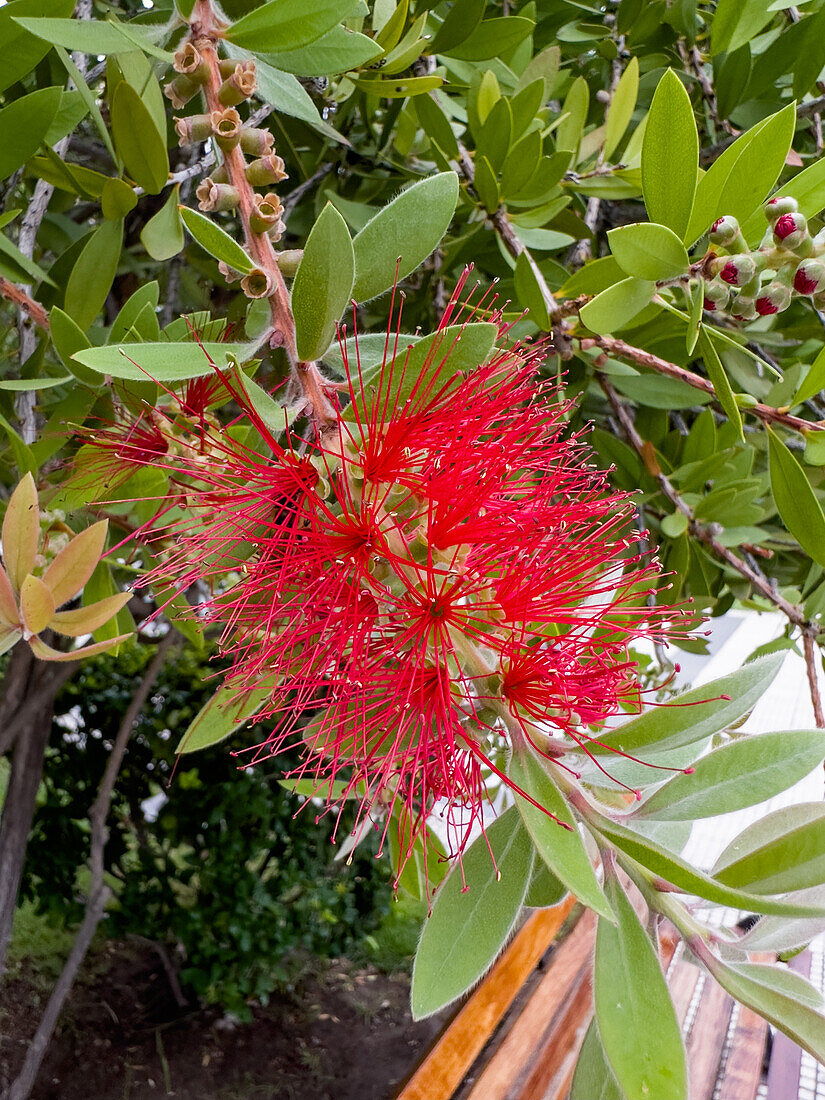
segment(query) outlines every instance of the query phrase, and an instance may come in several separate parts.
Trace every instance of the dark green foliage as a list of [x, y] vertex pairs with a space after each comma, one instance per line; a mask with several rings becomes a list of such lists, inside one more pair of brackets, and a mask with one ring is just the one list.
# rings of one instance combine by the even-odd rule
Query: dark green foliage
[[[181, 759], [175, 769], [174, 745], [211, 690], [215, 668], [187, 650], [170, 658], [147, 707], [140, 718], [116, 786], [105, 862], [116, 896], [105, 928], [109, 935], [137, 934], [170, 945], [184, 985], [200, 998], [243, 1014], [247, 998], [265, 999], [272, 990], [288, 982], [298, 959], [307, 953], [338, 956], [378, 927], [391, 898], [386, 868], [374, 858], [375, 843], [358, 847], [351, 865], [333, 864], [332, 815], [316, 823], [314, 806], [304, 806], [277, 783], [282, 768], [269, 763], [242, 770], [243, 756], [232, 758], [226, 744]], [[151, 647], [130, 646], [118, 656], [88, 662], [59, 697], [53, 738], [44, 777], [43, 797], [29, 848], [24, 892], [58, 921], [74, 921], [82, 914], [78, 875], [87, 857], [88, 825], [85, 819], [119, 723], [141, 674], [152, 655]], [[147, 820], [141, 803], [160, 791], [169, 795], [155, 820]], [[267, 730], [256, 726], [244, 736], [244, 744], [265, 738]], [[353, 811], [348, 806], [337, 834], [344, 838]]]

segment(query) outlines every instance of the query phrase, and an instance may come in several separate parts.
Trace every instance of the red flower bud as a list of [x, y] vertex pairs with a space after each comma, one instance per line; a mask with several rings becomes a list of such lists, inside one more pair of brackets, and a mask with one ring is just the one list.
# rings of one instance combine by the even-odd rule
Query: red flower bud
[[756, 264], [752, 257], [746, 254], [730, 257], [719, 273], [719, 277], [725, 282], [732, 286], [742, 286], [751, 281], [756, 273]]
[[759, 294], [755, 303], [755, 309], [758, 315], [763, 316], [775, 314], [788, 308], [791, 300], [791, 291], [783, 283], [773, 282]]
[[811, 295], [825, 289], [825, 265], [819, 260], [811, 258], [800, 262], [794, 277], [793, 286], [797, 293], [804, 295]]
[[775, 243], [791, 250], [796, 249], [808, 236], [807, 219], [801, 213], [785, 213], [778, 218], [774, 226], [773, 235]]
[[792, 214], [798, 212], [798, 204], [796, 200], [789, 196], [776, 196], [767, 202], [764, 209], [765, 214], [768, 221], [773, 225], [782, 216], [786, 214]]
[[731, 216], [723, 216], [714, 223], [709, 232], [709, 239], [712, 244], [724, 247], [732, 243], [740, 234], [740, 227], [737, 219]]

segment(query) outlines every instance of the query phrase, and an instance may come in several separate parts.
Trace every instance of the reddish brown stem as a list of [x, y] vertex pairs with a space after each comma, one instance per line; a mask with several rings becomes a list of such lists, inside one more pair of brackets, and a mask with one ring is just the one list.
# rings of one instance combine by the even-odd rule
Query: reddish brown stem
[[[251, 259], [271, 280], [272, 290], [268, 297], [272, 320], [271, 346], [285, 348], [293, 380], [299, 385], [316, 420], [326, 423], [335, 419], [335, 411], [325, 393], [324, 382], [315, 363], [300, 361], [297, 350], [294, 318], [291, 310], [289, 293], [277, 262], [272, 242], [267, 233], [254, 232], [249, 224], [254, 208], [254, 189], [245, 176], [246, 162], [240, 145], [224, 152], [224, 164], [230, 184], [237, 190], [239, 198], [238, 214], [243, 227], [245, 247]], [[190, 38], [209, 69], [209, 78], [202, 87], [208, 112], [224, 110], [219, 98], [219, 90], [223, 81], [220, 73], [217, 43], [224, 35], [225, 25], [216, 13], [211, 0], [197, 0], [192, 14]]]
[[[580, 339], [581, 350], [597, 347], [609, 354], [630, 360], [655, 371], [683, 382], [709, 395], [718, 401], [714, 387], [710, 381], [690, 371], [615, 337], [609, 336], [593, 336]], [[757, 403], [746, 410], [767, 423], [779, 423], [796, 431], [825, 431], [825, 422], [813, 422], [792, 415], [762, 403]]]
[[21, 288], [7, 279], [0, 277], [0, 295], [24, 310], [35, 325], [47, 331], [50, 327], [48, 315], [44, 307]]

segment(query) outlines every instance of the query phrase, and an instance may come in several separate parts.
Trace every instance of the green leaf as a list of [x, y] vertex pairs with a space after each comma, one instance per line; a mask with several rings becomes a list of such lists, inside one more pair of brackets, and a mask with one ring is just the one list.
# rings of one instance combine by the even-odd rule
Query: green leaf
[[734, 394], [718, 353], [712, 341], [709, 329], [704, 326], [700, 326], [697, 344], [698, 350], [704, 361], [707, 373], [716, 393], [718, 401], [731, 423], [735, 427], [740, 440], [744, 441], [744, 432], [741, 414]]
[[519, 304], [529, 310], [529, 319], [542, 331], [549, 332], [551, 327], [547, 304], [542, 286], [539, 282], [535, 262], [526, 250], [519, 254], [515, 265], [514, 278], [516, 293]]
[[788, 530], [808, 555], [821, 565], [825, 565], [825, 514], [801, 465], [792, 453], [770, 428], [768, 433], [770, 482], [772, 494], [779, 513]]
[[607, 1061], [595, 1018], [590, 1023], [579, 1054], [568, 1100], [626, 1100]]
[[[344, 413], [344, 419], [353, 419], [357, 411], [368, 418], [368, 412], [363, 412], [365, 404], [378, 400], [383, 408], [401, 407], [416, 393], [419, 400], [442, 390], [454, 379], [458, 381], [485, 362], [493, 350], [499, 330], [495, 324], [483, 322], [475, 322], [464, 325], [450, 326], [422, 338], [400, 337], [396, 350], [387, 350], [387, 361], [394, 364], [391, 372], [384, 369], [386, 338], [381, 336], [378, 341], [371, 341], [366, 353], [360, 355], [360, 373], [351, 367], [353, 385], [361, 384], [362, 391]], [[350, 364], [357, 359], [356, 340], [347, 340], [347, 348]], [[358, 338], [357, 348], [361, 349], [368, 338]], [[335, 363], [336, 357], [328, 352], [324, 359]]]
[[422, 127], [433, 142], [439, 146], [444, 153], [451, 157], [458, 157], [458, 144], [448, 118], [435, 97], [431, 96], [416, 97], [415, 109]]
[[614, 914], [599, 883], [570, 808], [545, 768], [526, 746], [514, 748], [508, 768], [508, 778], [515, 785], [570, 828], [566, 829], [546, 813], [516, 793], [516, 805], [538, 853], [556, 875], [581, 902], [608, 919], [614, 919]]
[[399, 99], [420, 95], [440, 88], [444, 83], [444, 79], [438, 75], [414, 77], [401, 77], [390, 79], [384, 79], [380, 77], [355, 77], [355, 83], [357, 87], [366, 93], [378, 98]]
[[623, 226], [608, 231], [608, 239], [612, 252], [622, 269], [629, 275], [646, 280], [655, 281], [675, 278], [686, 274], [689, 266], [687, 251], [679, 238], [666, 226], [649, 223], [641, 223]]
[[27, 282], [44, 282], [51, 286], [56, 286], [48, 274], [36, 263], [23, 253], [4, 234], [0, 233], [0, 266], [12, 281]]
[[594, 996], [595, 1016], [604, 1050], [621, 1090], [628, 1100], [688, 1100], [686, 1057], [679, 1023], [656, 952], [633, 908], [613, 875], [606, 883], [607, 895], [619, 921], [615, 925], [600, 919], [596, 939], [594, 974]]
[[458, 200], [458, 179], [454, 172], [445, 172], [422, 180], [406, 189], [373, 217], [353, 240], [356, 274], [353, 295], [358, 302], [375, 297], [394, 285], [396, 278], [403, 279], [422, 263], [438, 245], [448, 228]]
[[[825, 929], [825, 917], [789, 919], [784, 917], [765, 916], [761, 918], [738, 942], [745, 951], [769, 951], [773, 952], [792, 950], [806, 946]], [[818, 886], [787, 895], [789, 900], [825, 906], [825, 886]]]
[[487, 158], [482, 154], [477, 153], [474, 160], [474, 188], [484, 208], [490, 213], [494, 213], [498, 208], [500, 201], [500, 194], [496, 175]]
[[599, 818], [595, 824], [601, 834], [638, 863], [674, 886], [681, 892], [696, 895], [716, 904], [755, 912], [797, 917], [825, 916], [825, 906], [763, 896], [762, 894], [735, 888], [719, 881], [694, 867], [650, 838], [606, 818]]
[[481, 22], [471, 34], [459, 44], [448, 50], [443, 49], [439, 52], [467, 61], [479, 61], [501, 56], [515, 47], [532, 33], [534, 25], [533, 20], [514, 15], [490, 18]]
[[689, 97], [681, 81], [672, 70], [667, 70], [658, 85], [652, 101], [643, 140], [641, 166], [643, 196], [650, 220], [667, 226], [682, 239], [690, 220], [698, 178], [698, 135]]
[[314, 224], [305, 244], [303, 254], [292, 288], [292, 307], [295, 319], [297, 350], [301, 360], [313, 360], [322, 355], [334, 337], [337, 323], [351, 298], [355, 275], [355, 254], [347, 225], [340, 213], [328, 202]]
[[71, 374], [58, 377], [50, 377], [23, 379], [8, 379], [0, 380], [0, 390], [14, 392], [37, 392], [64, 384], [73, 380]]
[[825, 732], [816, 730], [793, 730], [761, 734], [741, 738], [702, 757], [693, 765], [693, 774], [678, 774], [652, 795], [637, 812], [641, 816], [651, 816], [667, 820], [691, 820], [723, 814], [759, 803], [778, 794], [806, 776], [825, 758]]
[[515, 808], [511, 807], [487, 828], [485, 836], [477, 838], [462, 855], [463, 869], [456, 861], [435, 896], [432, 911], [424, 926], [412, 972], [411, 1006], [414, 1019], [420, 1019], [437, 1011], [467, 992], [491, 966], [513, 929], [525, 897], [533, 863], [532, 845]]
[[[153, 281], [138, 288], [123, 305], [112, 325], [107, 342], [109, 345], [138, 338], [151, 342], [159, 340], [158, 322], [156, 315], [159, 299], [159, 285], [157, 281]], [[144, 318], [147, 309], [154, 318], [154, 324], [145, 324]], [[144, 322], [137, 333], [139, 322]]]
[[263, 51], [291, 50], [306, 46], [320, 38], [350, 14], [356, 4], [351, 0], [272, 0], [239, 18], [227, 31], [228, 40], [241, 46]]
[[60, 87], [47, 87], [31, 93], [13, 101], [0, 111], [0, 179], [5, 179], [28, 160], [38, 149], [51, 125], [60, 105], [62, 93]]
[[17, 21], [22, 17], [53, 16], [70, 16], [74, 7], [74, 0], [14, 0], [0, 8], [0, 92], [4, 91], [33, 71], [51, 48], [51, 44], [25, 30]]
[[382, 55], [382, 49], [373, 39], [342, 26], [338, 25], [308, 46], [292, 50], [266, 54], [263, 60], [278, 71], [306, 77], [330, 76], [365, 67]]
[[216, 744], [225, 739], [242, 726], [269, 699], [270, 691], [265, 689], [242, 695], [233, 687], [221, 686], [197, 714], [176, 747], [176, 753], [183, 754], [198, 751]]
[[265, 427], [275, 436], [279, 436], [296, 416], [296, 408], [281, 404], [273, 398], [269, 392], [255, 382], [242, 371], [238, 371], [235, 377], [236, 384], [244, 391], [251, 405]]
[[107, 55], [133, 51], [136, 47], [163, 61], [171, 62], [172, 54], [157, 48], [156, 43], [166, 30], [163, 26], [155, 27], [120, 23], [114, 20], [85, 20], [54, 18], [17, 18], [16, 22], [26, 30], [49, 43], [62, 46], [71, 51], [78, 51], [96, 55]]
[[825, 806], [819, 802], [787, 806], [754, 823], [737, 836], [719, 857], [712, 871], [714, 877], [727, 885], [748, 890], [758, 894], [773, 894], [825, 884]]
[[698, 183], [694, 207], [684, 239], [690, 246], [705, 232], [720, 215], [731, 215], [744, 224], [768, 195], [782, 171], [794, 134], [796, 122], [795, 104], [791, 103], [780, 111], [759, 123], [740, 137], [716, 160]]
[[648, 305], [656, 289], [654, 282], [633, 278], [626, 278], [601, 292], [580, 310], [580, 316], [584, 325], [593, 331], [602, 334], [609, 334], [621, 328], [630, 321]]
[[171, 189], [168, 199], [161, 208], [143, 227], [140, 233], [140, 239], [148, 254], [156, 261], [163, 262], [178, 254], [183, 250], [185, 242], [182, 222], [179, 211], [180, 185], [178, 184]]
[[643, 752], [670, 750], [696, 743], [736, 722], [749, 712], [776, 676], [784, 661], [785, 653], [777, 653], [750, 662], [736, 672], [680, 694], [671, 702], [650, 709], [635, 719], [599, 737], [599, 742], [588, 747], [596, 756], [612, 749], [636, 756]]
[[108, 374], [116, 378], [144, 381], [151, 380], [162, 382], [180, 381], [211, 374], [217, 368], [222, 369], [230, 364], [230, 356], [242, 361], [250, 357], [251, 350], [247, 345], [234, 343], [161, 342], [134, 344], [122, 348], [116, 345], [88, 348], [74, 354], [74, 360], [102, 374]]
[[50, 335], [56, 351], [65, 365], [79, 381], [87, 385], [98, 386], [102, 381], [100, 377], [73, 359], [74, 354], [91, 346], [85, 334], [65, 312], [57, 307], [53, 307], [50, 313]]
[[793, 406], [799, 404], [811, 398], [818, 396], [825, 387], [825, 347], [818, 354], [795, 394], [792, 402]]
[[[781, 195], [796, 198], [800, 211], [807, 218], [811, 218], [825, 207], [825, 158], [819, 158], [815, 162], [798, 174], [790, 181], [782, 184]], [[752, 214], [742, 228], [743, 234], [748, 242], [757, 242], [764, 233], [766, 225], [763, 213], [759, 210]]]
[[300, 82], [292, 73], [280, 71], [248, 51], [227, 44], [227, 51], [230, 57], [237, 59], [254, 59], [256, 64], [257, 95], [271, 105], [278, 111], [305, 122], [330, 139], [348, 146], [348, 140], [322, 119], [315, 104]]
[[101, 207], [104, 218], [117, 221], [123, 218], [136, 206], [138, 199], [132, 187], [122, 179], [112, 177], [105, 182], [101, 196]]
[[773, 13], [770, 9], [770, 0], [719, 0], [711, 25], [711, 51], [713, 56], [723, 53], [731, 53], [743, 45], [751, 41], [773, 17]]
[[448, 12], [428, 47], [428, 53], [436, 54], [448, 51], [460, 45], [475, 32], [481, 21], [485, 10], [485, 0], [456, 0]]
[[556, 132], [556, 144], [558, 150], [571, 150], [575, 162], [588, 113], [590, 92], [589, 86], [583, 77], [579, 76], [573, 82], [562, 105], [561, 114], [561, 119]]
[[64, 302], [65, 311], [83, 331], [87, 330], [102, 308], [113, 282], [120, 260], [123, 232], [123, 221], [104, 221], [93, 233], [84, 247], [73, 267], [66, 286]]
[[241, 246], [227, 233], [214, 222], [201, 213], [180, 204], [178, 208], [181, 219], [192, 236], [203, 249], [217, 259], [223, 261], [235, 270], [243, 274], [247, 274], [252, 271], [255, 265]]
[[607, 113], [605, 125], [605, 137], [603, 151], [605, 160], [609, 160], [612, 154], [618, 146], [631, 120], [638, 96], [639, 70], [638, 59], [634, 56], [630, 60], [617, 85]]
[[157, 130], [151, 113], [138, 92], [124, 80], [117, 85], [111, 108], [111, 125], [116, 147], [121, 156], [130, 175], [149, 194], [159, 193], [166, 183], [169, 173], [169, 163], [165, 139]]
[[534, 863], [533, 870], [524, 903], [527, 908], [548, 908], [557, 905], [568, 893], [566, 886], [553, 874], [547, 864], [541, 859], [537, 858]]
[[728, 965], [715, 958], [712, 962], [706, 960], [703, 953], [702, 960], [707, 965], [716, 981], [739, 1002], [748, 1006], [777, 1027], [820, 1062], [825, 1063], [825, 1015], [810, 1006], [816, 991], [811, 987], [807, 998], [801, 998], [798, 983], [790, 991], [787, 982], [790, 973], [762, 964]]

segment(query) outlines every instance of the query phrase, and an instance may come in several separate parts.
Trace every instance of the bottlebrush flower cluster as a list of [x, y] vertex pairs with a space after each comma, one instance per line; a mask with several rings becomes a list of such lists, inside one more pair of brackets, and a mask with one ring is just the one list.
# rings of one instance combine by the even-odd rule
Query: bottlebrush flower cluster
[[718, 219], [708, 232], [711, 249], [724, 254], [715, 256], [711, 253], [708, 269], [713, 278], [705, 285], [704, 309], [712, 312], [727, 311], [735, 320], [746, 321], [784, 311], [789, 307], [795, 295], [812, 297], [814, 304], [821, 309], [825, 300], [825, 230], [812, 237], [805, 216], [799, 212], [797, 201], [790, 196], [772, 198], [763, 207], [769, 227], [758, 249], [750, 250], [735, 217], [727, 216]]
[[315, 780], [320, 797], [338, 780], [360, 800], [361, 813], [397, 827], [402, 865], [434, 808], [445, 818], [452, 852], [460, 852], [485, 800], [488, 777], [502, 773], [507, 746], [523, 735], [553, 758], [588, 744], [587, 728], [640, 698], [629, 646], [635, 638], [664, 635], [674, 612], [649, 606], [658, 580], [655, 563], [641, 558], [629, 498], [612, 492], [581, 439], [566, 429], [567, 405], [538, 377], [542, 348], [503, 350], [466, 375], [454, 374], [449, 361], [455, 330], [442, 328], [441, 340], [415, 378], [391, 340], [376, 376], [366, 379], [358, 362], [346, 362], [346, 398], [335, 421], [318, 426], [314, 443], [272, 434], [238, 383], [225, 383], [263, 446], [246, 445], [238, 420], [228, 429], [209, 427], [197, 448], [171, 440], [164, 461], [185, 490], [186, 511], [180, 516], [180, 496], [153, 528], [161, 565], [147, 581], [173, 580], [179, 589], [205, 580], [212, 594], [201, 614], [222, 627], [221, 650], [233, 660], [227, 682], [239, 697], [261, 691], [258, 716], [276, 719], [274, 733], [255, 752], [255, 760], [300, 745], [304, 763], [292, 774]]

